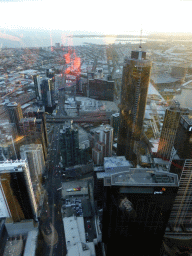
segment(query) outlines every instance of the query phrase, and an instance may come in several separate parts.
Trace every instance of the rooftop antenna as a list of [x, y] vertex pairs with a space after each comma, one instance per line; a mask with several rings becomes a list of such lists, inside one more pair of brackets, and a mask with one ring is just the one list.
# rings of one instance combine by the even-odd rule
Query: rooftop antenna
[[142, 51], [141, 50], [142, 46], [141, 48], [142, 38], [142, 30], [141, 28], [140, 39], [139, 50], [139, 54], [138, 59], [141, 60], [142, 60]]

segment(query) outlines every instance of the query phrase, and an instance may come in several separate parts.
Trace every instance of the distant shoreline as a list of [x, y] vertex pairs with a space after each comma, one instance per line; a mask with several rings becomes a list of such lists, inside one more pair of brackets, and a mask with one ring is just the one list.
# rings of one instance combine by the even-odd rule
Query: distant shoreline
[[76, 37], [80, 38], [89, 37], [105, 37], [120, 38], [138, 38], [141, 36], [139, 35], [96, 35], [92, 34], [94, 35], [69, 35], [65, 37]]
[[158, 34], [141, 35], [143, 36], [137, 35], [112, 35], [108, 34], [102, 35], [96, 34], [88, 35], [90, 34], [80, 35], [68, 35], [65, 37], [72, 38], [107, 38], [111, 37], [112, 38], [134, 38], [139, 39], [137, 38], [148, 39], [171, 39], [169, 38], [176, 40], [187, 40], [191, 39], [192, 41], [192, 33], [158, 33], [160, 34], [156, 33]]

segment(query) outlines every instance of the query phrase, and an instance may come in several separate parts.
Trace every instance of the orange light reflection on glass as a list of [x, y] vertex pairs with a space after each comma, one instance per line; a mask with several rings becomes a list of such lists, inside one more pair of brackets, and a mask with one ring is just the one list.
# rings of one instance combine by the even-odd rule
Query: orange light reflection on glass
[[79, 75], [81, 70], [80, 71], [81, 65], [81, 60], [78, 56], [77, 58], [75, 51], [72, 52], [71, 49], [69, 49], [67, 54], [64, 55], [66, 64], [68, 64], [68, 66], [66, 70], [65, 69], [65, 74], [78, 75]]
[[11, 41], [21, 41], [21, 38], [14, 36], [10, 35], [0, 32], [0, 38], [7, 39]]

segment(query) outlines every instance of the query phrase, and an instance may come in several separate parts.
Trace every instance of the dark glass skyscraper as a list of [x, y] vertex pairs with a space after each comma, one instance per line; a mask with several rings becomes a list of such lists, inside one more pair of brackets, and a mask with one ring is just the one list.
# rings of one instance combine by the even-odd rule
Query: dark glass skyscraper
[[123, 70], [122, 85], [121, 95], [120, 114], [120, 122], [118, 138], [117, 151], [117, 156], [125, 155], [127, 160], [133, 160], [136, 153], [136, 142], [140, 140], [140, 136], [142, 131], [146, 102], [150, 76], [151, 64], [150, 60], [146, 60], [146, 52], [138, 51], [132, 51], [130, 59], [126, 58]]
[[55, 104], [54, 101], [54, 82], [52, 78], [46, 78], [43, 80], [42, 81], [40, 85], [41, 89], [41, 97], [43, 104], [45, 107], [45, 111], [52, 112]]
[[10, 121], [10, 122], [15, 124], [16, 126], [17, 131], [19, 134], [19, 123], [20, 121], [23, 117], [22, 108], [21, 110], [21, 105], [16, 103], [16, 102], [12, 103], [9, 103], [7, 106], [8, 113]]
[[177, 155], [182, 159], [192, 159], [192, 115], [182, 115], [180, 119], [174, 144], [174, 147], [177, 152]]
[[136, 256], [140, 255], [145, 256], [150, 256], [159, 255], [163, 237], [173, 204], [178, 188], [178, 179], [177, 175], [166, 172], [159, 172], [154, 169], [140, 168], [131, 168], [126, 171], [113, 174], [105, 173], [104, 178], [103, 213], [102, 230], [102, 240], [105, 245], [106, 256], [113, 255], [114, 250], [118, 251], [118, 255], [125, 255]]

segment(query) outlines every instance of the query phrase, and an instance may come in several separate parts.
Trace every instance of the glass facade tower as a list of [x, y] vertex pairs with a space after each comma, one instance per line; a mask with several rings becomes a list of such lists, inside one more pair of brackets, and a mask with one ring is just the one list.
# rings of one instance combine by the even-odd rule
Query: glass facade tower
[[120, 156], [124, 155], [127, 160], [133, 160], [136, 153], [135, 146], [140, 139], [141, 134], [142, 130], [145, 111], [146, 102], [150, 76], [151, 64], [150, 60], [146, 60], [146, 53], [141, 51], [132, 51], [131, 58], [129, 59], [125, 59], [125, 64], [123, 69], [122, 86], [121, 94], [120, 115], [120, 122], [118, 138], [117, 151], [117, 155]]

